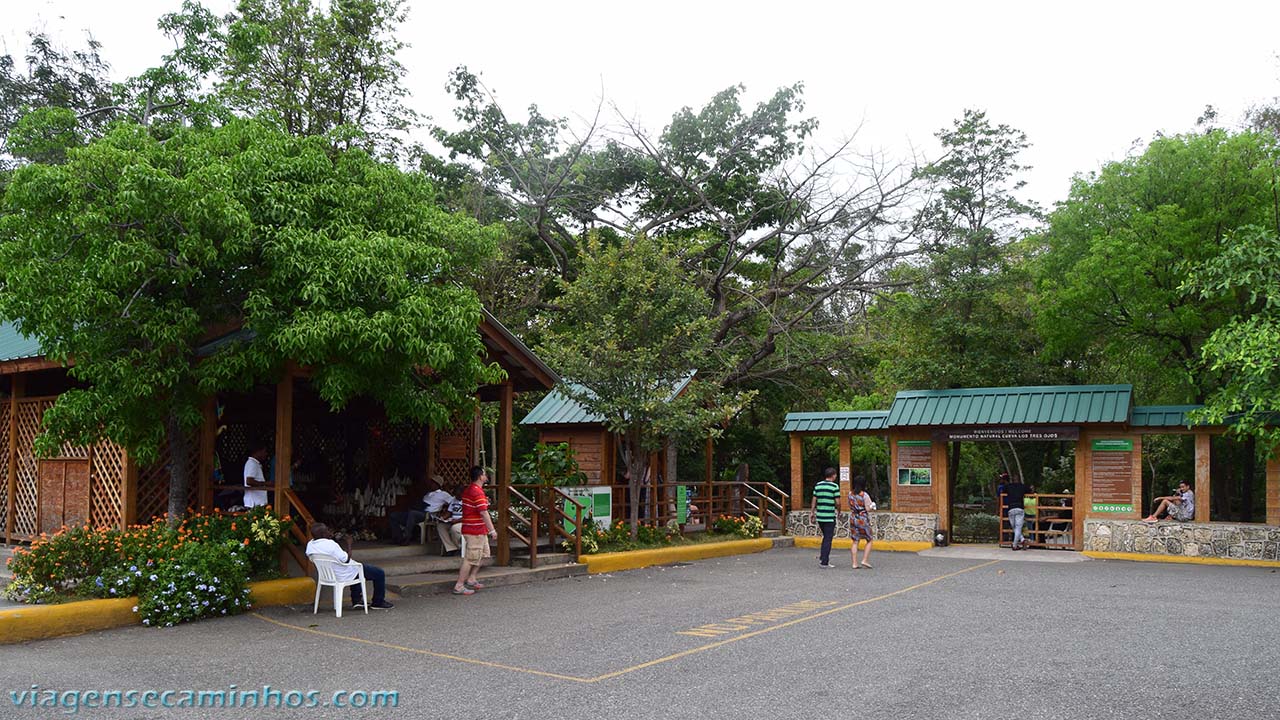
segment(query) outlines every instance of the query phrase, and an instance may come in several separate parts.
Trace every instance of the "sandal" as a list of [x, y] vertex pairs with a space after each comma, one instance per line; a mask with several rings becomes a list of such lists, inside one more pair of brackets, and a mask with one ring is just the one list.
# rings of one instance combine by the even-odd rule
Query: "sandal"
[[873, 569], [871, 565], [865, 562], [861, 563], [861, 568], [872, 569]]
[[464, 583], [465, 587], [470, 589], [474, 591], [475, 590], [484, 589], [485, 585], [478, 581], [474, 582], [468, 581]]
[[455, 586], [452, 591], [452, 594], [457, 595], [470, 595], [475, 594], [475, 590], [469, 587], [464, 586], [461, 590]]

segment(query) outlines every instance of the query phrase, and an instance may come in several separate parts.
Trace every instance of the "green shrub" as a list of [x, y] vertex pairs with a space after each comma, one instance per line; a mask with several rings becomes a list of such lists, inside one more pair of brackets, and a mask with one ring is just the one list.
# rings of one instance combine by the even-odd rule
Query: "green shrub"
[[985, 513], [970, 513], [957, 518], [953, 531], [954, 535], [965, 538], [982, 539], [994, 538], [998, 536], [1000, 524], [1000, 518], [996, 515]]
[[222, 544], [202, 543], [189, 543], [180, 550], [172, 561], [155, 568], [149, 568], [143, 574], [138, 606], [134, 610], [140, 614], [144, 625], [166, 627], [204, 617], [237, 614], [249, 608], [248, 570], [250, 563], [246, 547], [229, 539]]

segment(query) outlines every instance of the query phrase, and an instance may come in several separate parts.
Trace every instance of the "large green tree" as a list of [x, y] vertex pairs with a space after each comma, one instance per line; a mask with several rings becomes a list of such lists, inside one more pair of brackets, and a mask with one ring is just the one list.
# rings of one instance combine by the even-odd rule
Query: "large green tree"
[[1157, 402], [1203, 402], [1220, 386], [1220, 373], [1202, 362], [1202, 347], [1211, 334], [1246, 307], [1248, 299], [1233, 293], [1189, 294], [1183, 287], [1193, 267], [1215, 260], [1231, 245], [1232, 233], [1246, 225], [1276, 228], [1276, 143], [1270, 133], [1214, 131], [1156, 138], [1138, 155], [1104, 166], [1099, 173], [1075, 179], [1069, 196], [1050, 216], [1036, 268], [1039, 328], [1052, 348], [1094, 381], [1134, 382], [1143, 396]]
[[1237, 432], [1266, 439], [1268, 448], [1280, 440], [1280, 341], [1280, 227], [1247, 226], [1229, 234], [1223, 252], [1194, 269], [1186, 288], [1204, 302], [1226, 297], [1237, 303], [1238, 310], [1228, 322], [1214, 330], [1202, 347], [1204, 363], [1209, 371], [1222, 377], [1221, 384], [1208, 395], [1201, 418], [1213, 424], [1231, 423]]
[[[81, 386], [62, 395], [46, 415], [42, 449], [64, 441], [87, 442], [103, 433], [146, 458], [168, 441], [172, 454], [169, 511], [176, 519], [186, 510], [188, 430], [198, 422], [202, 400], [215, 393], [275, 379], [288, 360], [315, 367], [315, 388], [335, 408], [361, 394], [382, 401], [390, 415], [440, 424], [469, 403], [478, 382], [495, 380], [499, 371], [485, 364], [478, 334], [480, 307], [474, 293], [454, 282], [459, 267], [482, 261], [493, 249], [493, 237], [470, 219], [442, 211], [425, 179], [376, 161], [362, 150], [335, 151], [332, 137], [294, 137], [261, 122], [236, 120], [216, 129], [178, 131], [161, 142], [140, 125], [122, 124], [94, 143], [70, 149], [61, 165], [31, 164], [17, 170], [0, 206], [0, 314], [40, 341], [50, 357], [67, 363]], [[211, 325], [238, 323], [247, 331], [212, 354], [199, 352]]]
[[[641, 235], [608, 246], [593, 238], [585, 243], [576, 280], [563, 286], [561, 323], [546, 333], [539, 351], [558, 371], [563, 381], [560, 390], [597, 416], [603, 417], [609, 430], [619, 434], [630, 477], [632, 537], [638, 520], [639, 485], [648, 468], [648, 456], [667, 440], [697, 439], [718, 435], [722, 424], [739, 411], [750, 398], [750, 394], [722, 390], [719, 364], [711, 337], [715, 323], [707, 316], [707, 297], [683, 279], [679, 258], [667, 242]], [[674, 392], [692, 377], [680, 394]]]

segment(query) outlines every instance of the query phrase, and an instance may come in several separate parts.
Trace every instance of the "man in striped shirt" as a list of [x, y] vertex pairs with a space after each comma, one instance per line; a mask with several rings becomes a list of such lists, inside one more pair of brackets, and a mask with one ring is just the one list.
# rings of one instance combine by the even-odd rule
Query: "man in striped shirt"
[[839, 485], [836, 481], [837, 472], [835, 468], [829, 467], [824, 471], [824, 478], [816, 483], [813, 492], [811, 510], [822, 533], [822, 540], [819, 559], [821, 568], [828, 568], [832, 567], [829, 562], [830, 553], [837, 515], [837, 500], [841, 491]]

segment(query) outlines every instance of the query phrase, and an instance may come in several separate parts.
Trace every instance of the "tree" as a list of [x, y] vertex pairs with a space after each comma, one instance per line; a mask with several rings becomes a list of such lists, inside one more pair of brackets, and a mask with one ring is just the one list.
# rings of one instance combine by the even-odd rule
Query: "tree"
[[[390, 416], [442, 424], [470, 402], [477, 383], [495, 381], [500, 371], [486, 364], [477, 329], [481, 310], [474, 293], [452, 282], [458, 267], [481, 261], [492, 249], [493, 237], [472, 220], [440, 210], [425, 179], [377, 162], [361, 151], [334, 151], [331, 137], [291, 137], [261, 122], [234, 120], [219, 129], [180, 130], [161, 142], [138, 125], [122, 124], [88, 146], [71, 149], [62, 165], [31, 164], [17, 170], [0, 206], [0, 314], [40, 341], [49, 358], [68, 363], [70, 376], [84, 384], [63, 394], [47, 413], [39, 447], [47, 452], [63, 441], [87, 443], [104, 434], [147, 460], [167, 441], [172, 454], [169, 510], [174, 520], [184, 513], [189, 481], [187, 432], [199, 422], [203, 398], [277, 378], [287, 360], [315, 367], [313, 381], [320, 395], [336, 408], [360, 394], [382, 401]], [[248, 331], [206, 358], [199, 350], [211, 326], [236, 322]]]
[[[591, 237], [585, 245], [576, 280], [565, 284], [559, 302], [564, 311], [560, 323], [546, 333], [539, 351], [558, 371], [563, 381], [560, 390], [592, 413], [604, 418], [609, 430], [620, 435], [630, 477], [632, 538], [637, 535], [639, 484], [647, 471], [649, 453], [660, 448], [667, 438], [691, 437], [699, 439], [720, 434], [720, 427], [749, 401], [751, 394], [724, 391], [719, 383], [718, 369], [710, 336], [715, 324], [707, 315], [707, 297], [684, 280], [680, 261], [666, 242], [642, 235], [629, 238], [620, 245], [606, 245]], [[696, 376], [682, 394], [674, 392], [696, 372]]]
[[1210, 393], [1199, 416], [1202, 421], [1214, 424], [1232, 423], [1233, 431], [1265, 440], [1270, 448], [1280, 441], [1277, 419], [1280, 415], [1280, 228], [1247, 226], [1230, 234], [1222, 253], [1200, 265], [1190, 276], [1186, 289], [1204, 301], [1224, 297], [1239, 301], [1240, 310], [1226, 323], [1214, 330], [1202, 347], [1203, 361], [1208, 370], [1223, 377], [1221, 385]]
[[[404, 150], [402, 133], [417, 124], [417, 114], [405, 103], [409, 93], [401, 82], [406, 72], [396, 56], [406, 45], [393, 34], [406, 17], [405, 0], [335, 0], [318, 6], [309, 0], [240, 0], [235, 11], [218, 24], [194, 34], [190, 45], [209, 57], [221, 101], [239, 114], [274, 116], [291, 135], [326, 135], [345, 125], [359, 129], [361, 134], [343, 141], [344, 148], [353, 142], [373, 152], [395, 156]], [[188, 0], [183, 14], [169, 21], [176, 24], [207, 11]]]
[[597, 111], [584, 130], [573, 132], [566, 121], [547, 117], [534, 106], [525, 122], [511, 120], [473, 74], [462, 68], [451, 78], [464, 130], [436, 133], [458, 162], [432, 170], [465, 185], [478, 184], [500, 201], [511, 224], [524, 226], [563, 279], [574, 278], [575, 249], [592, 232], [611, 243], [636, 234], [665, 239], [680, 249], [686, 276], [708, 297], [707, 314], [714, 322], [711, 338], [727, 369], [722, 380], [726, 387], [749, 388], [779, 381], [809, 369], [830, 367], [849, 354], [853, 331], [846, 310], [886, 286], [881, 271], [914, 251], [906, 242], [913, 232], [906, 209], [915, 184], [908, 173], [876, 156], [855, 156], [847, 143], [828, 153], [813, 152], [807, 145], [817, 122], [803, 116], [803, 87], [784, 87], [754, 107], [743, 107], [743, 87], [735, 86], [718, 93], [701, 110], [682, 109], [656, 137], [628, 117], [605, 137]]
[[[56, 140], [66, 128], [53, 131], [54, 141], [48, 144], [37, 136], [28, 138], [20, 149], [15, 150], [7, 139], [23, 117], [34, 110], [50, 108], [63, 108], [78, 114], [112, 103], [112, 87], [107, 77], [108, 65], [99, 55], [101, 45], [90, 37], [82, 49], [68, 50], [57, 47], [46, 34], [31, 32], [29, 48], [23, 59], [22, 68], [10, 53], [0, 56], [0, 172], [10, 168], [16, 159], [32, 161], [57, 161], [56, 149], [65, 145], [65, 140]], [[91, 130], [103, 126], [108, 117], [95, 117], [89, 124]], [[45, 154], [54, 149], [55, 155]]]
[[1223, 293], [1197, 294], [1183, 291], [1191, 268], [1211, 262], [1225, 250], [1232, 232], [1244, 226], [1276, 227], [1276, 144], [1269, 133], [1213, 131], [1154, 139], [1141, 154], [1104, 166], [1099, 173], [1075, 179], [1068, 198], [1051, 215], [1036, 265], [1038, 324], [1052, 351], [1065, 357], [1091, 380], [1134, 382], [1144, 396], [1159, 402], [1203, 402], [1219, 387], [1220, 377], [1201, 361], [1201, 348], [1210, 335], [1245, 307], [1241, 297]]
[[[1035, 362], [1042, 353], [1027, 301], [1030, 279], [1019, 242], [1040, 214], [1034, 206], [1016, 197], [1025, 183], [1019, 176], [1028, 169], [1018, 158], [1029, 146], [1025, 134], [1007, 125], [993, 125], [982, 111], [968, 110], [952, 126], [937, 133], [945, 154], [919, 171], [918, 176], [928, 183], [931, 193], [917, 220], [925, 250], [918, 262], [901, 264], [892, 275], [907, 287], [878, 301], [871, 312], [875, 351], [880, 360], [877, 374], [882, 386], [889, 391], [912, 387], [973, 387], [1023, 384], [1040, 379], [1044, 369]], [[961, 444], [953, 443], [948, 476], [953, 486], [959, 479]]]

